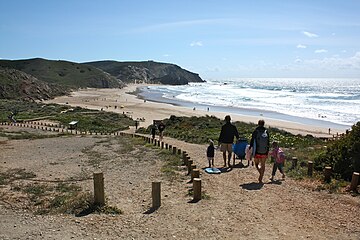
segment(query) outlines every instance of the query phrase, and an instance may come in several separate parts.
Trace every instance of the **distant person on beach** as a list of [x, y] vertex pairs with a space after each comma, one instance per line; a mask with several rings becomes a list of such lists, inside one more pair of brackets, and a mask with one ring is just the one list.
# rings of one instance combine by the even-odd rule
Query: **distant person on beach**
[[[260, 175], [258, 179], [259, 183], [262, 183], [263, 175], [264, 177], [266, 159], [268, 158], [270, 139], [269, 134], [267, 130], [264, 126], [266, 121], [262, 120], [258, 120], [258, 127], [253, 131], [252, 136], [250, 143], [250, 148], [254, 149], [255, 147], [255, 153], [254, 158], [255, 166], [258, 171]], [[259, 165], [260, 163], [260, 167], [259, 169]]]
[[158, 126], [159, 134], [159, 140], [162, 141], [163, 139], [163, 132], [165, 128], [165, 124], [161, 121]]
[[232, 145], [234, 141], [234, 137], [239, 138], [239, 134], [237, 128], [232, 124], [231, 123], [231, 118], [229, 115], [225, 116], [225, 124], [222, 126], [220, 134], [218, 141], [220, 146], [220, 149], [223, 153], [224, 167], [226, 167], [226, 158], [228, 158], [228, 166], [231, 167], [230, 161], [232, 157]]
[[155, 139], [156, 130], [156, 126], [154, 123], [151, 128], [151, 131], [152, 139]]
[[214, 161], [215, 151], [214, 142], [211, 140], [209, 140], [209, 145], [207, 149], [207, 155], [209, 166], [209, 168], [214, 167]]
[[274, 161], [271, 179], [269, 180], [273, 181], [277, 170], [278, 168], [279, 170], [282, 175], [283, 180], [285, 177], [284, 170], [283, 170], [285, 159], [285, 155], [282, 149], [279, 147], [278, 142], [274, 141], [272, 144], [273, 149], [271, 153], [271, 157], [272, 157]]
[[137, 120], [135, 120], [135, 125], [136, 131], [138, 129], [139, 121]]

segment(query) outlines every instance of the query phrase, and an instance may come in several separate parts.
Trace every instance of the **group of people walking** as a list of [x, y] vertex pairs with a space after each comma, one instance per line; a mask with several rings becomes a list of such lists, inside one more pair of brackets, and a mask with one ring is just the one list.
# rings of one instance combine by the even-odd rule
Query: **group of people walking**
[[[259, 183], [263, 182], [266, 160], [268, 157], [270, 155], [274, 158], [274, 162], [271, 180], [273, 180], [277, 169], [282, 173], [282, 177], [285, 178], [283, 167], [285, 156], [283, 152], [279, 147], [277, 142], [273, 142], [272, 146], [273, 148], [272, 152], [269, 154], [270, 148], [270, 138], [268, 130], [264, 126], [266, 121], [262, 120], [258, 120], [258, 125], [252, 134], [250, 144], [249, 150], [254, 160], [255, 166], [259, 173], [259, 177], [258, 179]], [[239, 134], [236, 126], [231, 123], [231, 118], [228, 114], [225, 118], [225, 123], [222, 127], [218, 140], [218, 147], [222, 153], [224, 162], [224, 167], [231, 167], [231, 161], [233, 150], [234, 139], [239, 139]], [[215, 148], [212, 140], [207, 150], [207, 155], [209, 162], [209, 166], [214, 166], [214, 160]]]

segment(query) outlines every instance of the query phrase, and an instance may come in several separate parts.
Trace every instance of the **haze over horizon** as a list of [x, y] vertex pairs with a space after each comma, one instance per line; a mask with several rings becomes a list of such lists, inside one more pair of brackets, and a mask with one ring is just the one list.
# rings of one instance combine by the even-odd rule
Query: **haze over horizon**
[[0, 1], [2, 12], [0, 16], [0, 58], [13, 60], [39, 57], [49, 59], [82, 62], [104, 60], [129, 61], [142, 61], [151, 60], [176, 64], [186, 69], [200, 74], [203, 79], [239, 77], [320, 77], [335, 78], [360, 76], [360, 1], [354, 0], [285, 1], [277, 0], [235, 1], [228, 0], [220, 1], [210, 0], [188, 1], [147, 1], [143, 0], [127, 1], [106, 0], [102, 1], [67, 0], [61, 1], [36, 1], [15, 0], [11, 1]]

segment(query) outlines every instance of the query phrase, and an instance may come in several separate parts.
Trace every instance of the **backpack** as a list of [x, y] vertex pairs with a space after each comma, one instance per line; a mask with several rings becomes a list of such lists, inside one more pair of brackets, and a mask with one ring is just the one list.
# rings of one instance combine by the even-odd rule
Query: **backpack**
[[267, 154], [268, 152], [268, 147], [269, 137], [266, 129], [264, 132], [257, 131], [256, 140], [256, 152], [260, 154]]

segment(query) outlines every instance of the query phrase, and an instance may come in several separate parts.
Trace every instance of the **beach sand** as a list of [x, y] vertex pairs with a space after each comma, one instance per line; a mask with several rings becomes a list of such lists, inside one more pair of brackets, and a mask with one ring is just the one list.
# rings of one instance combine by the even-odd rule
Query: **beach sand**
[[[138, 87], [142, 87], [147, 85], [131, 84], [126, 87], [121, 89], [83, 89], [78, 91], [72, 92], [70, 96], [63, 96], [50, 100], [44, 102], [49, 103], [66, 104], [72, 106], [79, 106], [85, 108], [123, 113], [135, 119], [144, 119], [144, 121], [140, 122], [140, 127], [146, 127], [152, 124], [153, 120], [159, 120], [168, 118], [172, 115], [179, 116], [198, 116], [213, 115], [221, 119], [229, 113], [223, 112], [217, 112], [198, 109], [194, 110], [190, 108], [163, 103], [147, 101], [145, 101], [134, 94]], [[262, 116], [257, 117], [251, 116], [230, 114], [232, 118], [232, 121], [239, 121], [255, 123], [260, 119], [264, 119], [266, 126], [276, 127], [290, 132], [294, 134], [298, 134], [305, 135], [310, 134], [319, 137], [330, 137], [328, 128], [276, 119], [269, 118]], [[345, 129], [331, 129], [331, 134], [343, 133]]]

